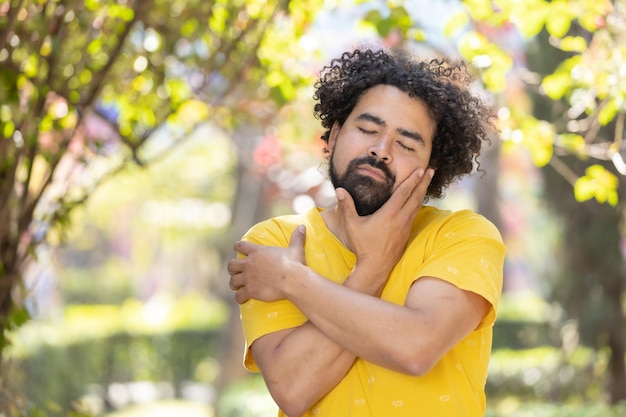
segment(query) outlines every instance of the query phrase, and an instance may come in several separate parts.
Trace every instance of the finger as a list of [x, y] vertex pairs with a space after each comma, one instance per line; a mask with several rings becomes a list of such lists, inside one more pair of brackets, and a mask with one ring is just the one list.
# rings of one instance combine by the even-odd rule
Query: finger
[[238, 304], [242, 304], [249, 300], [250, 298], [247, 293], [247, 292], [243, 286], [242, 288], [236, 291], [235, 294], [235, 299]]
[[253, 243], [245, 241], [237, 241], [234, 246], [234, 250], [239, 253], [246, 256], [253, 252], [256, 247], [260, 246]]
[[412, 172], [397, 188], [383, 207], [393, 212], [398, 212], [411, 198], [411, 197], [425, 176], [424, 174], [424, 170], [420, 168]]
[[400, 185], [393, 194], [386, 205], [388, 210], [392, 211], [398, 215], [403, 213], [412, 218], [417, 212], [421, 206], [425, 197], [429, 185], [434, 175], [434, 168], [429, 168], [425, 171], [422, 169], [418, 169], [412, 172]]
[[229, 281], [229, 286], [231, 290], [236, 291], [240, 289], [244, 286], [243, 279], [240, 273], [235, 275], [231, 275]]
[[292, 248], [296, 248], [300, 249], [304, 247], [305, 240], [306, 236], [306, 227], [303, 225], [298, 225], [292, 233], [290, 240], [289, 247]]
[[431, 182], [435, 172], [433, 168], [428, 168], [411, 194], [409, 198], [405, 203], [405, 205], [409, 210], [414, 211], [418, 209], [422, 204], [427, 192], [429, 186]]
[[340, 211], [344, 219], [351, 219], [359, 216], [356, 210], [354, 201], [350, 194], [345, 189], [341, 188], [336, 188], [336, 194]]
[[234, 275], [243, 271], [243, 261], [238, 259], [232, 259], [228, 262], [227, 266], [227, 270], [229, 274], [230, 275]]

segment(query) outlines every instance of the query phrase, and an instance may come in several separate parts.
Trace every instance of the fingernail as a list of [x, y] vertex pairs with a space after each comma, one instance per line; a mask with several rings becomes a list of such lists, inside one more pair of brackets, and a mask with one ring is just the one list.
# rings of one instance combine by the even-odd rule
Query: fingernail
[[424, 170], [423, 169], [419, 169], [418, 171], [418, 175], [420, 178], [423, 177], [424, 173]]
[[345, 197], [343, 193], [343, 190], [339, 189], [336, 189], [336, 196], [339, 201], [342, 201]]
[[434, 169], [429, 169], [428, 173], [431, 179], [432, 178], [433, 178], [435, 172]]

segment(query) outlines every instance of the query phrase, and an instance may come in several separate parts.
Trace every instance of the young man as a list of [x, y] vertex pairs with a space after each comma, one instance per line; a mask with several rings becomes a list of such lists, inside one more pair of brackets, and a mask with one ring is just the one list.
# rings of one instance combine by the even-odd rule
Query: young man
[[247, 370], [260, 371], [283, 416], [361, 417], [416, 416], [440, 417], [481, 416], [485, 413], [484, 387], [492, 339], [492, 329], [502, 286], [502, 272], [505, 249], [497, 229], [483, 217], [467, 210], [452, 212], [421, 205], [431, 197], [438, 198], [450, 183], [470, 171], [490, 128], [490, 111], [467, 90], [468, 77], [464, 66], [440, 61], [418, 62], [403, 54], [359, 49], [329, 63], [316, 84], [315, 113], [326, 130], [322, 137], [327, 144], [330, 178], [337, 191], [338, 206], [327, 210], [316, 208], [303, 215], [282, 216], [255, 225], [234, 248], [242, 256], [229, 262], [230, 285], [240, 306], [246, 342], [245, 363]]

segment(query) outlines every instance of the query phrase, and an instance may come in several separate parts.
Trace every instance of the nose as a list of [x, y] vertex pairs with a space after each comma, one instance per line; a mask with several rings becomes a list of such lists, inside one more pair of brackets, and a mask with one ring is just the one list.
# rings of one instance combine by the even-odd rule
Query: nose
[[371, 145], [368, 149], [368, 154], [374, 157], [387, 163], [391, 162], [392, 156], [390, 150], [390, 144], [387, 139], [383, 139]]

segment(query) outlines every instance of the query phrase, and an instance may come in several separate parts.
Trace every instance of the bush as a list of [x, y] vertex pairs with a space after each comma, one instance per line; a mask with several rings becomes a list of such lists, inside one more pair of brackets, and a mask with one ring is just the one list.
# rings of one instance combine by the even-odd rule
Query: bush
[[12, 350], [12, 383], [29, 403], [32, 411], [45, 408], [48, 417], [67, 415], [76, 401], [86, 394], [89, 388], [99, 392], [106, 402], [106, 389], [113, 384], [139, 381], [166, 382], [176, 390], [189, 381], [211, 384], [216, 375], [216, 365], [213, 359], [218, 348], [218, 332], [226, 318], [226, 306], [192, 296], [168, 303], [166, 299], [153, 304], [130, 300], [119, 306], [68, 306], [64, 322], [43, 324], [33, 321], [22, 327], [14, 339], [16, 344]]
[[221, 417], [273, 417], [277, 415], [278, 408], [268, 392], [262, 377], [258, 374], [254, 374], [248, 378], [231, 384], [225, 391], [219, 400], [217, 405], [218, 413]]
[[515, 397], [509, 397], [501, 401], [488, 407], [485, 417], [622, 417], [626, 416], [626, 404], [611, 406], [602, 403], [592, 404], [565, 404], [553, 402], [549, 403], [531, 402], [523, 402]]
[[537, 400], [565, 402], [576, 399], [584, 401], [602, 401], [603, 386], [607, 383], [605, 375], [607, 356], [590, 348], [579, 347], [567, 356], [562, 350], [552, 347], [545, 346], [526, 350], [500, 349], [494, 351], [491, 357], [486, 387], [488, 398], [500, 399], [510, 397], [513, 393], [516, 398], [530, 401]]

